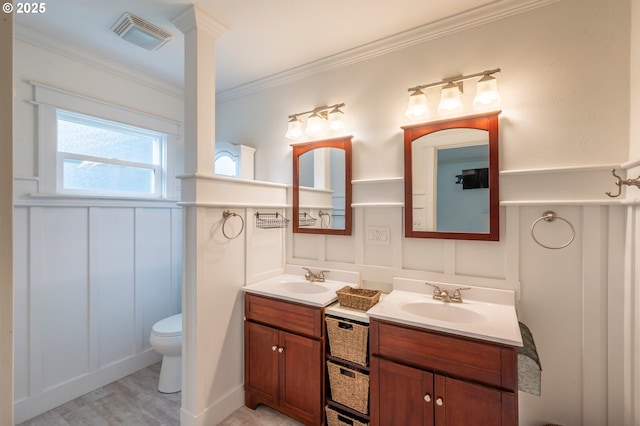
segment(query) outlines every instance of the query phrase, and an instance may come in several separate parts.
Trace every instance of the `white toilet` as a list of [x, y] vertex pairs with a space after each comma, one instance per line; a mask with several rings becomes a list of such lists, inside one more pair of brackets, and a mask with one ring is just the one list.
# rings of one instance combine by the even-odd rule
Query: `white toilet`
[[182, 314], [177, 314], [161, 320], [154, 324], [150, 336], [150, 343], [153, 349], [163, 356], [158, 387], [158, 390], [163, 393], [173, 393], [181, 391], [181, 370], [182, 336]]

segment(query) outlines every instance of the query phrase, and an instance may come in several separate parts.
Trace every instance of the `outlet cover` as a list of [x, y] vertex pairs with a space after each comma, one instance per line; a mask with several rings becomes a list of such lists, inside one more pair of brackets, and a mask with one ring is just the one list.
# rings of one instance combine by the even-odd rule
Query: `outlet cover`
[[366, 242], [369, 244], [389, 244], [389, 237], [390, 231], [388, 227], [366, 227]]

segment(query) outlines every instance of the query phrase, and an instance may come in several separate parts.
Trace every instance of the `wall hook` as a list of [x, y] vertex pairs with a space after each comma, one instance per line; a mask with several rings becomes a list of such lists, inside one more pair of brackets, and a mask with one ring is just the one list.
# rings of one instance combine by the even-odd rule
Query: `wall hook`
[[615, 169], [611, 169], [611, 172], [616, 179], [615, 183], [618, 187], [618, 194], [613, 194], [610, 192], [606, 192], [606, 195], [613, 198], [621, 196], [622, 185], [626, 185], [629, 186], [634, 185], [640, 189], [640, 176], [634, 179], [623, 179], [615, 173]]

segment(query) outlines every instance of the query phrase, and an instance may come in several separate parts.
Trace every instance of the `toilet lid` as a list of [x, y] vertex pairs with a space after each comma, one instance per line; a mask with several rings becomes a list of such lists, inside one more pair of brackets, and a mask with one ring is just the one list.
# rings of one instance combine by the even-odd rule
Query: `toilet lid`
[[152, 330], [153, 333], [159, 336], [176, 336], [182, 334], [182, 314], [177, 314], [159, 321], [153, 325]]

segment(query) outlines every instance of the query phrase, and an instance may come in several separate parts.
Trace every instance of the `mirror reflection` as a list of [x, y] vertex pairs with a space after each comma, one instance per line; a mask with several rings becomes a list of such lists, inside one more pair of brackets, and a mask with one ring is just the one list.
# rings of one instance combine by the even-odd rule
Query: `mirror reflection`
[[448, 129], [428, 134], [417, 139], [412, 143], [413, 197], [413, 229], [423, 231], [489, 233], [489, 193], [488, 176], [489, 156], [487, 131], [476, 129]]
[[490, 114], [465, 117], [403, 127], [405, 134], [405, 236], [410, 237], [485, 240], [499, 240], [498, 137], [498, 111]]
[[351, 233], [351, 137], [293, 145], [294, 153], [293, 157], [294, 161], [293, 216], [294, 223], [293, 232], [347, 235]]
[[299, 161], [300, 184], [299, 191], [300, 196], [299, 203], [301, 216], [300, 226], [324, 229], [345, 229], [345, 151], [337, 148], [318, 148], [307, 152], [300, 156]]

